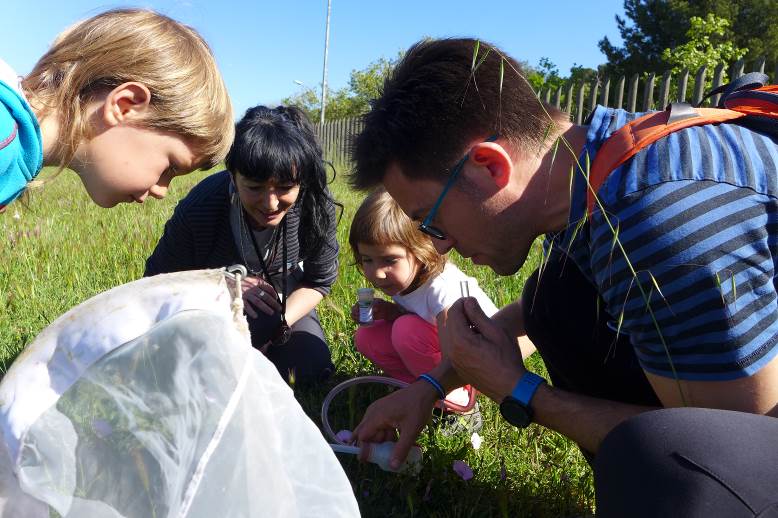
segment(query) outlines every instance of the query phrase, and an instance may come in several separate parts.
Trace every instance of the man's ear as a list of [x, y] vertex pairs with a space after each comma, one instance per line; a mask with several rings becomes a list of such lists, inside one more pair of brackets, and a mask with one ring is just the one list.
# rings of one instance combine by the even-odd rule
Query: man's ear
[[148, 116], [150, 107], [151, 95], [149, 90], [144, 84], [136, 82], [127, 82], [116, 87], [106, 95], [102, 109], [102, 117], [105, 123], [110, 126], [114, 126], [119, 124], [138, 121]]
[[508, 183], [513, 173], [513, 161], [505, 148], [498, 143], [492, 142], [480, 142], [472, 147], [469, 154], [469, 160], [475, 165], [488, 171], [488, 177], [495, 186], [499, 189], [504, 188]]

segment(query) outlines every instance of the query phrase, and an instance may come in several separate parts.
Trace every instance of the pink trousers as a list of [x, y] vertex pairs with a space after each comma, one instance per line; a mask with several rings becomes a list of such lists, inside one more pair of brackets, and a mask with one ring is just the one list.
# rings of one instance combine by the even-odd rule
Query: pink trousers
[[441, 354], [436, 326], [414, 314], [407, 314], [401, 316], [392, 322], [378, 320], [371, 325], [358, 327], [355, 336], [355, 345], [358, 351], [379, 367], [389, 376], [410, 383], [417, 379], [419, 375], [430, 371], [440, 362]]

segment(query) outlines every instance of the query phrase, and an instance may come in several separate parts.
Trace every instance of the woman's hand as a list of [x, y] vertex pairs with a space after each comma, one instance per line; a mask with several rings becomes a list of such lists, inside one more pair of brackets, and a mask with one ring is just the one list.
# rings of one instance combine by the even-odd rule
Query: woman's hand
[[280, 311], [281, 307], [277, 297], [277, 293], [271, 284], [261, 278], [255, 277], [247, 277], [242, 279], [241, 283], [245, 312], [252, 318], [258, 317], [258, 311], [271, 315]]

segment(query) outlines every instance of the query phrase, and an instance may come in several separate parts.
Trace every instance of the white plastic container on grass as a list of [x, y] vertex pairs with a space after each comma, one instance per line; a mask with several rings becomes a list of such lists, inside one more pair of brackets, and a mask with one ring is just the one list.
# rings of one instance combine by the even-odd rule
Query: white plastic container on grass
[[[422, 460], [423, 456], [421, 448], [415, 445], [411, 447], [406, 458], [397, 469], [392, 469], [390, 465], [391, 455], [396, 444], [395, 442], [388, 441], [380, 443], [366, 443], [362, 448], [367, 448], [368, 452], [367, 461], [378, 465], [382, 470], [397, 473], [407, 472], [415, 475], [419, 473], [422, 467]], [[357, 456], [360, 452], [361, 447], [341, 444], [330, 444], [334, 452], [355, 454]]]
[[211, 270], [169, 274], [143, 279], [105, 292], [72, 309], [45, 329], [17, 359], [0, 384], [0, 518], [99, 517], [114, 518], [308, 516], [359, 516], [351, 485], [332, 451], [268, 359], [251, 347], [240, 295], [230, 291], [225, 271]]

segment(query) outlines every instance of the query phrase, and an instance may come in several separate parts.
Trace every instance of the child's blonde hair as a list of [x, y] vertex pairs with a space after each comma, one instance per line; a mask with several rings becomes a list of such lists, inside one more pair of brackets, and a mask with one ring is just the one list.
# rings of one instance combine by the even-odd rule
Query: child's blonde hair
[[54, 152], [63, 168], [71, 161], [82, 139], [90, 137], [90, 128], [85, 116], [86, 104], [100, 93], [104, 93], [126, 82], [135, 81], [143, 84], [150, 90], [152, 115], [142, 122], [144, 127], [174, 133], [190, 143], [198, 156], [200, 168], [212, 167], [223, 160], [231, 144], [234, 133], [233, 112], [226, 88], [209, 47], [195, 30], [159, 13], [138, 9], [118, 9], [105, 12], [77, 23], [59, 35], [48, 51], [36, 64], [32, 71], [21, 83], [41, 119], [53, 111], [57, 111], [60, 133]]
[[357, 244], [380, 245], [401, 245], [412, 253], [421, 264], [422, 268], [410, 288], [412, 290], [443, 271], [446, 263], [446, 256], [438, 253], [429, 237], [421, 232], [418, 227], [402, 210], [393, 198], [384, 189], [378, 189], [366, 197], [354, 215], [349, 234], [349, 242], [356, 265], [362, 270], [361, 256]]

